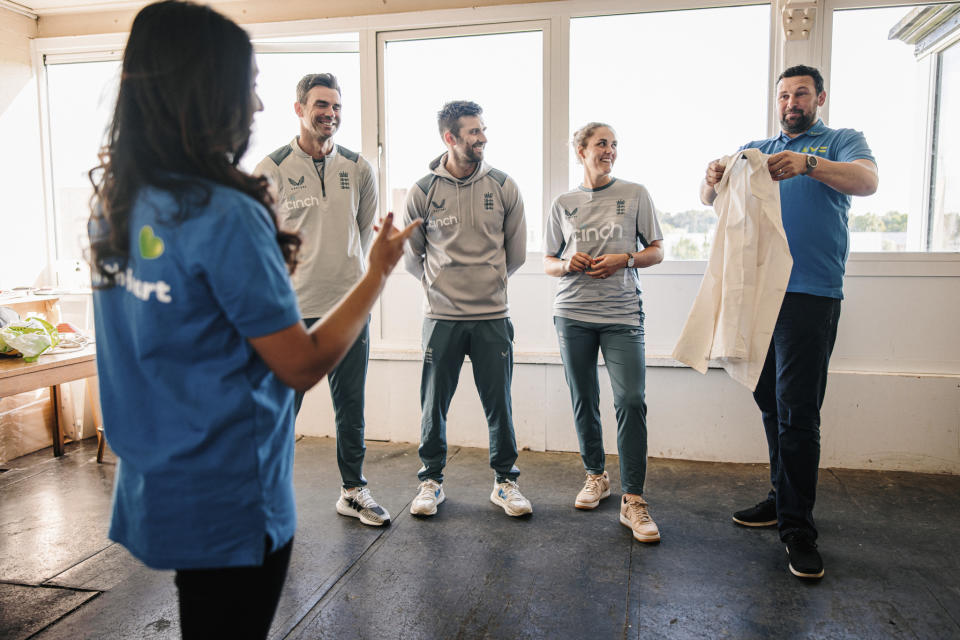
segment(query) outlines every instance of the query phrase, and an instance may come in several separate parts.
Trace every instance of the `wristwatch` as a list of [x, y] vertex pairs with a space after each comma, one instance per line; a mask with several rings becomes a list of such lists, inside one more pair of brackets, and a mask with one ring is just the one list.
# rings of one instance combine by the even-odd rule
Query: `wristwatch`
[[806, 175], [818, 166], [818, 160], [817, 156], [810, 154], [806, 155], [806, 161], [804, 169], [802, 175]]
[[635, 261], [634, 256], [631, 252], [627, 254], [627, 259], [626, 268], [633, 268], [635, 265]]

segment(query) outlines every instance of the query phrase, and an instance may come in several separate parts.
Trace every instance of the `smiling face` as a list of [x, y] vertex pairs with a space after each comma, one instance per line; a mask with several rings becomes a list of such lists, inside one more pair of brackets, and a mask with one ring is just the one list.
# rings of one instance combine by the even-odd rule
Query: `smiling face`
[[583, 142], [577, 149], [577, 154], [587, 173], [596, 176], [601, 176], [610, 174], [617, 157], [618, 140], [615, 133], [609, 126], [599, 126]]
[[341, 119], [341, 99], [338, 90], [323, 86], [315, 86], [307, 93], [305, 103], [295, 102], [295, 110], [300, 121], [301, 135], [321, 140], [325, 140], [332, 137], [338, 129]]
[[824, 104], [826, 96], [825, 90], [817, 94], [814, 79], [810, 76], [783, 77], [778, 84], [777, 93], [778, 109], [782, 130], [789, 135], [798, 135], [810, 129], [818, 120], [818, 108]]
[[481, 117], [477, 116], [461, 116], [458, 120], [459, 129], [458, 136], [451, 131], [444, 132], [444, 140], [448, 147], [450, 153], [456, 162], [461, 164], [478, 163], [482, 161], [487, 138], [485, 134], [486, 128]]

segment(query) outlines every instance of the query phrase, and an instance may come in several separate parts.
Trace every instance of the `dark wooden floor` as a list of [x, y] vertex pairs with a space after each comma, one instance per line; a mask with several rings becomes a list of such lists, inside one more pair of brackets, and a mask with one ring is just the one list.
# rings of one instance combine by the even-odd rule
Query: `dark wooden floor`
[[[960, 477], [837, 470], [821, 470], [817, 514], [827, 575], [819, 583], [804, 583], [790, 575], [775, 530], [749, 530], [731, 524], [730, 513], [764, 497], [766, 469], [760, 466], [651, 460], [646, 494], [664, 540], [658, 545], [637, 544], [617, 519], [617, 491], [594, 512], [579, 511], [571, 507], [583, 475], [575, 454], [522, 452], [521, 488], [535, 505], [532, 517], [513, 520], [488, 501], [493, 480], [484, 450], [452, 447], [445, 485], [447, 500], [433, 519], [416, 519], [408, 513], [419, 465], [414, 445], [369, 443], [365, 471], [374, 494], [395, 518], [389, 529], [370, 528], [335, 513], [338, 480], [333, 440], [306, 437], [297, 443], [295, 476], [300, 521], [289, 575], [272, 630], [272, 638], [424, 638], [960, 638]], [[0, 475], [0, 639], [128, 639], [179, 638], [173, 573], [149, 571], [106, 538], [114, 464], [96, 465], [92, 441], [68, 445], [66, 457], [53, 460], [48, 449], [7, 463]], [[618, 489], [616, 457], [607, 464]]]

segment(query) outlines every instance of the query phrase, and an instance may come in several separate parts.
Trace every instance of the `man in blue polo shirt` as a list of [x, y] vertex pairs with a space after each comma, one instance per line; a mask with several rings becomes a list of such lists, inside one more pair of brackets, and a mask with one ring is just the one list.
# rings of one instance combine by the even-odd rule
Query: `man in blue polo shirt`
[[[769, 449], [771, 489], [767, 498], [753, 507], [734, 513], [733, 522], [750, 527], [777, 525], [781, 540], [786, 544], [790, 571], [798, 577], [815, 579], [823, 576], [823, 563], [816, 546], [817, 532], [812, 515], [815, 499], [820, 449], [819, 439], [820, 411], [826, 386], [828, 365], [836, 337], [846, 258], [849, 253], [848, 212], [852, 196], [870, 196], [878, 187], [877, 165], [862, 133], [851, 129], [829, 129], [819, 118], [818, 110], [827, 97], [819, 70], [801, 65], [786, 69], [777, 80], [777, 101], [782, 133], [770, 139], [751, 142], [740, 148], [756, 148], [769, 155], [768, 165], [772, 179], [779, 182], [782, 218], [793, 260], [792, 272], [754, 398], [761, 412]], [[719, 160], [710, 163], [699, 192], [703, 203], [712, 204], [725, 167]]]

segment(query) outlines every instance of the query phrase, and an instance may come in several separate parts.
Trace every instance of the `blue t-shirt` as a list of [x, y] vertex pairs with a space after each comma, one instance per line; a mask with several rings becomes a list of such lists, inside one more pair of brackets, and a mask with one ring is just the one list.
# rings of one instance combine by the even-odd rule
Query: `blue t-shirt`
[[[794, 264], [786, 291], [843, 299], [842, 287], [845, 265], [849, 252], [848, 212], [852, 198], [806, 175], [780, 181], [780, 195], [782, 219]], [[740, 148], [756, 148], [767, 154], [774, 154], [785, 150], [814, 155], [834, 161], [845, 162], [861, 159], [876, 161], [862, 133], [852, 129], [829, 129], [819, 119], [816, 124], [804, 133], [792, 138], [783, 133], [771, 139], [751, 142]]]
[[130, 259], [116, 286], [94, 291], [97, 357], [105, 433], [118, 458], [110, 536], [149, 566], [160, 570], [261, 565], [267, 536], [275, 550], [293, 538], [296, 521], [292, 481], [293, 445], [293, 391], [279, 381], [249, 344], [248, 338], [267, 335], [300, 322], [300, 313], [269, 215], [259, 203], [235, 190], [205, 182], [211, 193], [207, 206], [190, 206], [187, 219], [172, 225], [169, 220], [178, 207], [170, 193], [147, 186], [141, 190], [130, 213]]

